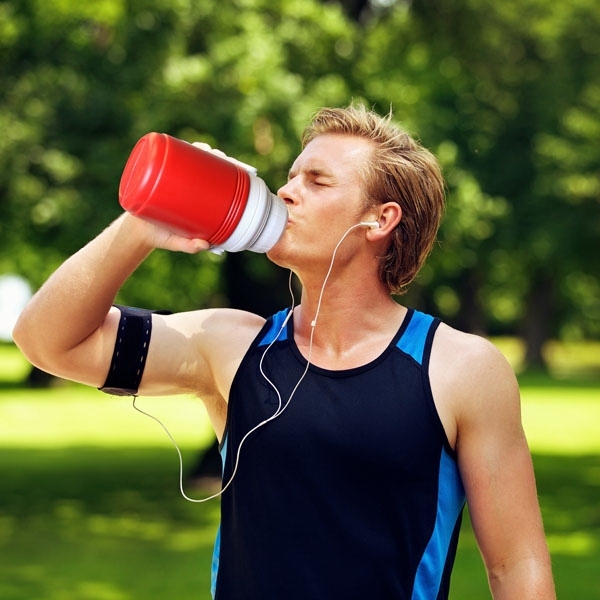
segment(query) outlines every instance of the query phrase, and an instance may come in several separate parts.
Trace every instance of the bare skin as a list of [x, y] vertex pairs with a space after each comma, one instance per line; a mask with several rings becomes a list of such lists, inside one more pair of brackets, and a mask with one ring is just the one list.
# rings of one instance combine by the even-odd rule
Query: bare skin
[[[295, 343], [306, 357], [321, 290], [336, 244], [342, 239], [316, 322], [310, 356], [312, 363], [328, 369], [348, 369], [371, 361], [385, 350], [406, 315], [406, 308], [396, 303], [378, 277], [377, 259], [403, 214], [396, 203], [383, 204], [366, 214], [362, 208], [360, 166], [371, 149], [366, 140], [347, 136], [325, 134], [311, 141], [293, 164], [288, 182], [277, 192], [288, 204], [289, 222], [283, 237], [267, 255], [274, 262], [295, 272], [302, 284], [302, 299], [294, 314]], [[519, 392], [514, 374], [500, 353], [487, 340], [441, 325], [435, 336], [430, 365], [431, 383], [436, 405], [450, 445], [456, 449], [472, 520], [495, 600], [551, 600], [555, 598], [549, 558], [540, 515], [530, 454], [521, 424]], [[59, 376], [97, 387], [104, 383], [112, 355], [119, 315], [111, 306], [119, 288], [154, 248], [194, 253], [208, 248], [206, 241], [183, 239], [125, 213], [89, 244], [63, 264], [34, 297], [21, 316], [14, 333], [15, 340], [32, 363]], [[194, 393], [204, 402], [218, 438], [223, 437], [230, 386], [242, 358], [265, 321], [259, 316], [242, 311], [217, 309], [154, 317], [152, 340], [140, 391], [141, 395]], [[379, 228], [352, 227], [362, 221], [378, 221]]]

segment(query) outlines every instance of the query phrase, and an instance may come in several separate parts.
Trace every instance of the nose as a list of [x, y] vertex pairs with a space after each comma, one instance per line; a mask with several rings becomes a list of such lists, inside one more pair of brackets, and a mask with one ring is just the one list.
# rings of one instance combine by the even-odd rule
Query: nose
[[284, 200], [287, 204], [294, 204], [297, 202], [296, 197], [295, 188], [294, 190], [293, 180], [288, 180], [284, 185], [279, 188], [277, 192], [277, 196]]

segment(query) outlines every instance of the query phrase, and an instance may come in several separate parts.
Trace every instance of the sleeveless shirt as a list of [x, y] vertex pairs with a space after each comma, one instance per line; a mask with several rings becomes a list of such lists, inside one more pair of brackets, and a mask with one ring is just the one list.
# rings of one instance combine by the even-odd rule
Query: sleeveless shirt
[[438, 600], [447, 598], [465, 498], [454, 451], [450, 447], [433, 400], [428, 373], [430, 351], [439, 320], [410, 308], [401, 326], [386, 350], [377, 359], [357, 368], [333, 371], [308, 364], [294, 342], [293, 321], [285, 310], [269, 318], [241, 362], [231, 387], [226, 429], [221, 447], [224, 485], [232, 477], [241, 440], [251, 430], [284, 407], [280, 415], [256, 429], [243, 442], [234, 479], [221, 498], [221, 521], [213, 557], [213, 597], [217, 600], [365, 600]]

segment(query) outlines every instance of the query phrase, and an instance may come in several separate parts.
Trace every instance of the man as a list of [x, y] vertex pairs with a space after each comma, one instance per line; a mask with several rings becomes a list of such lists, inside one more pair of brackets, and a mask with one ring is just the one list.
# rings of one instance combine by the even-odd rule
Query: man
[[57, 270], [30, 302], [13, 333], [16, 341], [32, 363], [54, 374], [95, 386], [116, 387], [110, 373], [123, 355], [139, 364], [114, 391], [141, 395], [191, 393], [203, 400], [221, 445], [224, 464], [221, 529], [215, 550], [213, 591], [217, 599], [446, 599], [465, 497], [495, 599], [551, 599], [555, 597], [530, 456], [521, 424], [518, 388], [513, 373], [501, 354], [484, 339], [455, 330], [433, 318], [398, 304], [390, 294], [402, 292], [419, 271], [434, 242], [444, 205], [444, 183], [435, 157], [391, 123], [360, 106], [320, 111], [305, 133], [304, 146], [278, 195], [288, 204], [289, 220], [284, 234], [267, 255], [274, 262], [295, 272], [303, 287], [300, 305], [268, 319], [226, 308], [169, 315], [143, 315], [146, 344], [122, 341], [133, 317], [111, 306], [120, 287], [155, 247], [193, 253], [209, 248], [205, 241], [184, 239], [125, 213]]

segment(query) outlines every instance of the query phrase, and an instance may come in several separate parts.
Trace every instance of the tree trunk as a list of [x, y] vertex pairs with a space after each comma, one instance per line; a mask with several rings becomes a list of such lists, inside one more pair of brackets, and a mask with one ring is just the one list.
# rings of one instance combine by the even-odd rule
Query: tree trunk
[[459, 330], [480, 335], [484, 335], [486, 332], [484, 312], [478, 300], [478, 291], [480, 287], [480, 277], [476, 270], [471, 269], [462, 273], [457, 283], [459, 289], [457, 291], [460, 297], [460, 308], [458, 313], [453, 320], [453, 325]]
[[554, 284], [550, 277], [536, 275], [532, 281], [532, 286], [527, 301], [525, 316], [522, 325], [522, 335], [525, 347], [524, 367], [529, 370], [538, 370], [547, 371], [548, 367], [543, 351], [545, 343], [550, 339], [552, 330], [552, 319], [554, 311]]
[[340, 3], [345, 11], [349, 18], [358, 23], [361, 19], [361, 17], [369, 8], [369, 0], [340, 0]]

